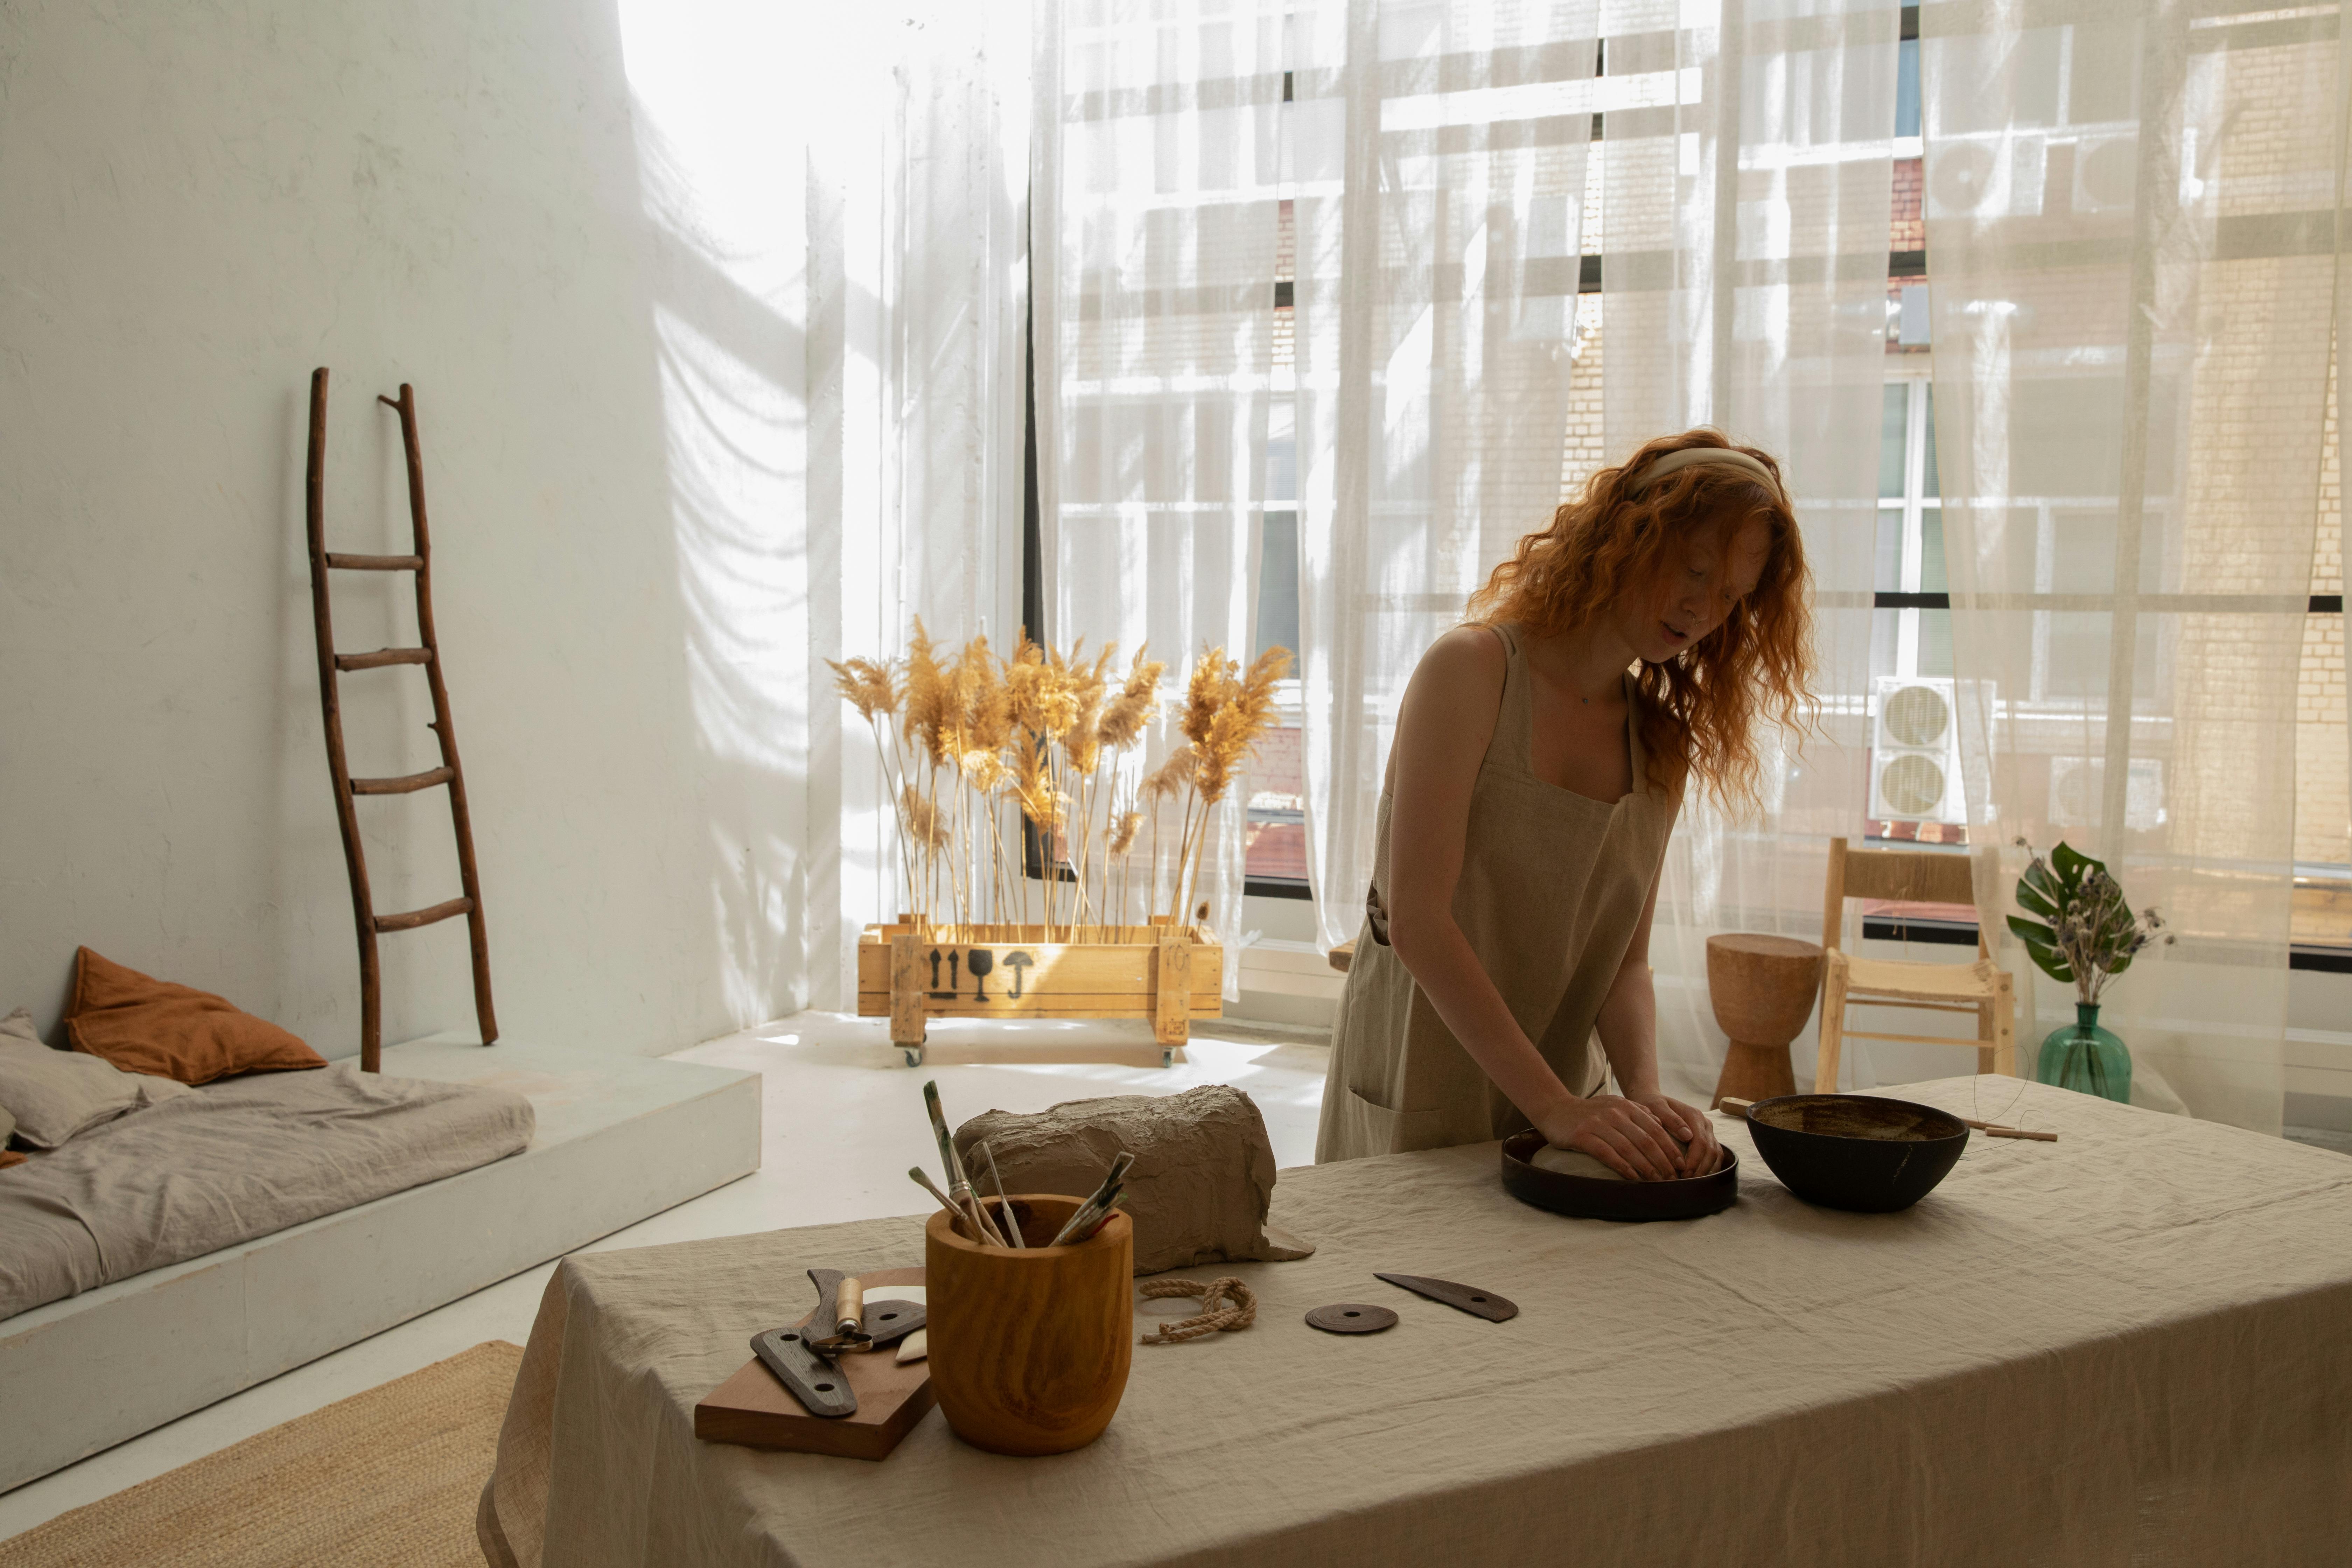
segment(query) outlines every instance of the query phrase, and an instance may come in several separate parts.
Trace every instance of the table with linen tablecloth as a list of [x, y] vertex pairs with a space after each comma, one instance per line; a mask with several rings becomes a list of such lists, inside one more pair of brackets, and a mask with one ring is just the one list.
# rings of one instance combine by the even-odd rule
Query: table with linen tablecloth
[[[1139, 1346], [1120, 1411], [1097, 1443], [1055, 1458], [1006, 1458], [961, 1445], [934, 1411], [881, 1463], [700, 1442], [692, 1407], [746, 1361], [749, 1336], [808, 1310], [811, 1265], [856, 1271], [922, 1263], [921, 1217], [908, 1216], [575, 1257], [548, 1284], [479, 1515], [488, 1560], [531, 1568], [931, 1564], [1808, 1564], [2342, 1563], [2352, 1534], [2352, 1159], [2243, 1131], [2157, 1114], [2042, 1086], [1987, 1077], [1879, 1091], [2059, 1134], [2056, 1143], [1973, 1137], [1945, 1183], [1908, 1212], [1863, 1216], [1809, 1206], [1770, 1176], [1741, 1125], [1717, 1119], [1742, 1163], [1739, 1203], [1704, 1220], [1635, 1226], [1570, 1219], [1519, 1205], [1500, 1189], [1495, 1143], [1284, 1171], [1272, 1217], [1319, 1247], [1307, 1260], [1191, 1268], [1243, 1277], [1260, 1301], [1254, 1328], [1169, 1346]], [[1516, 1300], [1519, 1315], [1496, 1325], [1381, 1283], [1375, 1269], [1458, 1279]], [[1302, 1322], [1307, 1309], [1341, 1300], [1385, 1304], [1402, 1320], [1386, 1333], [1336, 1337]]]

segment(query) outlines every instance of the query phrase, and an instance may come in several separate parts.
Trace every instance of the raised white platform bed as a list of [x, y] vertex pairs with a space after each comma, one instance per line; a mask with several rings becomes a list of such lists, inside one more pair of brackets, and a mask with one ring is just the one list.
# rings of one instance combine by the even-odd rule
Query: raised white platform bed
[[532, 1145], [520, 1154], [184, 1263], [151, 1271], [0, 1321], [0, 1491], [19, 1485], [750, 1173], [760, 1166], [760, 1075], [730, 1068], [505, 1042], [488, 1048], [439, 1037], [385, 1049], [383, 1068], [390, 1076], [490, 1084], [527, 1095], [538, 1119]]

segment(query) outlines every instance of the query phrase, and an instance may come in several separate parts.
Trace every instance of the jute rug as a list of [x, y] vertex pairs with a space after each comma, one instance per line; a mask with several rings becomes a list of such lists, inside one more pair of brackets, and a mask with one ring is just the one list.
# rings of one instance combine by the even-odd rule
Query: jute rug
[[522, 1352], [513, 1343], [490, 1341], [445, 1361], [293, 1420], [0, 1542], [0, 1568], [481, 1568], [473, 1519]]

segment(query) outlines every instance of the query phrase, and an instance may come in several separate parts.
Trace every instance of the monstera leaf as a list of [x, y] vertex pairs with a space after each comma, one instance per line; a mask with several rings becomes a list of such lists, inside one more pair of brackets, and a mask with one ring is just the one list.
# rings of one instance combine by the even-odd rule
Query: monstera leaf
[[2012, 915], [2007, 917], [2008, 926], [2024, 946], [2034, 963], [2045, 973], [2063, 984], [2074, 984], [2076, 977], [2074, 971], [2055, 946], [2053, 934], [2048, 926]]
[[[2054, 980], [2069, 984], [2076, 983], [2077, 973], [2060, 948], [2054, 925], [2063, 920], [2083, 892], [2085, 877], [2095, 871], [2105, 875], [2105, 863], [2078, 853], [2062, 840], [2046, 861], [2035, 855], [2020, 879], [2015, 895], [2021, 907], [2042, 919], [2030, 920], [2012, 915], [2006, 917], [2010, 929], [2020, 940], [2037, 966]], [[2131, 917], [2126, 909], [2122, 917], [2128, 928]]]

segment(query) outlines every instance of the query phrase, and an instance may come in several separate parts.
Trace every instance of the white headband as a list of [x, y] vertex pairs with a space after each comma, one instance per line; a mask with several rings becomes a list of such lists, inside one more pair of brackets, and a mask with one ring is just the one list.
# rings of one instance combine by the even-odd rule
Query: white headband
[[1628, 481], [1628, 491], [1636, 492], [1680, 469], [1696, 465], [1711, 463], [1738, 468], [1756, 477], [1786, 504], [1786, 493], [1768, 466], [1749, 455], [1733, 448], [1702, 446], [1679, 449], [1664, 455], [1646, 465], [1638, 476]]

